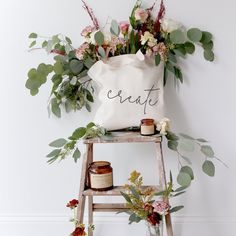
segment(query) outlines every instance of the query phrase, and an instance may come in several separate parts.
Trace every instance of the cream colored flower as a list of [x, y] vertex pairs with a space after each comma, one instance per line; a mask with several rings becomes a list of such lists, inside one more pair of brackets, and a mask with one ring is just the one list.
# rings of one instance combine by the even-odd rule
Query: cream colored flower
[[165, 18], [164, 18], [160, 20], [161, 24], [161, 29], [165, 32], [170, 33], [175, 30], [179, 29], [183, 26], [182, 25], [180, 22], [175, 21], [171, 19]]
[[157, 43], [157, 39], [154, 38], [154, 35], [147, 31], [145, 31], [144, 35], [141, 35], [141, 44], [144, 45], [147, 41], [148, 46], [150, 47], [154, 47]]
[[161, 132], [160, 133], [160, 134], [165, 135], [167, 134], [167, 131], [170, 131], [170, 119], [166, 118], [163, 118], [163, 119], [159, 121], [156, 125], [156, 129]]
[[135, 19], [141, 22], [141, 23], [145, 23], [148, 17], [148, 13], [147, 10], [141, 8], [137, 8], [134, 13]]

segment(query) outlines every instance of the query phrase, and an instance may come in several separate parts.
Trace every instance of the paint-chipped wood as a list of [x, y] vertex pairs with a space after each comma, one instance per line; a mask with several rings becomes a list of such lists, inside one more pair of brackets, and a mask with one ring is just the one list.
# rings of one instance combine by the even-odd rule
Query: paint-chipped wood
[[144, 142], [149, 142], [160, 143], [161, 141], [162, 140], [160, 135], [144, 136], [140, 135], [140, 133], [138, 132], [112, 132], [111, 135], [104, 136], [99, 138], [95, 138], [83, 140], [85, 144], [92, 143], [117, 143]]
[[[124, 192], [127, 190], [123, 187], [125, 186], [114, 186], [114, 188], [110, 190], [106, 191], [97, 191], [90, 189], [85, 190], [83, 193], [84, 196], [121, 196], [121, 193], [119, 192]], [[158, 186], [143, 186], [143, 188], [150, 187], [154, 188], [156, 192], [163, 190]]]

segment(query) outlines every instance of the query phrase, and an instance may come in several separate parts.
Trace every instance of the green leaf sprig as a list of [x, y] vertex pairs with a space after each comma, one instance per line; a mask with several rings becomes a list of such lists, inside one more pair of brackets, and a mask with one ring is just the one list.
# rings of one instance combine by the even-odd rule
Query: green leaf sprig
[[81, 155], [81, 151], [79, 150], [77, 145], [80, 140], [89, 138], [100, 137], [108, 134], [108, 132], [103, 128], [99, 126], [98, 126], [91, 122], [85, 127], [80, 127], [76, 129], [68, 139], [60, 138], [53, 141], [49, 144], [49, 146], [55, 148], [47, 155], [48, 161], [46, 161], [50, 164], [51, 164], [56, 161], [60, 161], [64, 159], [68, 156], [71, 155], [75, 162], [79, 159]]
[[194, 174], [192, 169], [190, 165], [192, 164], [190, 159], [181, 153], [184, 152], [193, 152], [198, 146], [198, 148], [205, 159], [202, 165], [202, 169], [205, 174], [211, 177], [215, 176], [215, 166], [213, 162], [215, 159], [221, 162], [226, 166], [228, 166], [226, 164], [222, 162], [219, 158], [216, 157], [214, 152], [212, 148], [208, 143], [208, 141], [202, 138], [198, 138], [196, 139], [188, 135], [180, 133], [181, 134], [177, 135], [175, 133], [168, 131], [166, 135], [168, 148], [172, 150], [173, 151], [177, 152], [180, 169], [177, 179], [177, 181], [180, 185], [184, 187], [188, 187], [191, 183], [192, 180], [194, 180]]

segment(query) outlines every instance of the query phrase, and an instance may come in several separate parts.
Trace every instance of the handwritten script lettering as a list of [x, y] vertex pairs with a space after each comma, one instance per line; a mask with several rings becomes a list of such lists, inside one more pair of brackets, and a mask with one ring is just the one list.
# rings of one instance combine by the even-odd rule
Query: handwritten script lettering
[[[122, 93], [124, 92], [121, 90], [120, 89], [117, 93], [113, 94], [115, 93], [111, 90], [109, 90], [107, 94], [107, 98], [112, 100], [113, 99], [119, 99], [119, 102], [122, 104], [126, 102], [128, 102], [132, 104], [138, 104], [142, 106], [144, 106], [144, 114], [146, 114], [148, 104], [150, 106], [155, 106], [158, 102], [158, 98], [154, 101], [153, 101], [151, 97], [154, 92], [160, 90], [160, 88], [154, 88], [154, 85], [149, 89], [142, 90], [145, 92], [144, 98], [141, 97], [141, 95], [136, 98], [131, 97], [133, 96], [129, 96], [125, 98], [124, 97]], [[157, 97], [159, 96], [155, 96]]]

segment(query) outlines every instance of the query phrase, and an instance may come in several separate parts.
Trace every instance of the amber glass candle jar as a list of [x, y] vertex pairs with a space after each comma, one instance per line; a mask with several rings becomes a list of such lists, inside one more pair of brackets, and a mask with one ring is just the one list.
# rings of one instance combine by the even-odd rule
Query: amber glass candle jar
[[155, 127], [154, 120], [152, 119], [143, 119], [141, 120], [140, 131], [141, 135], [145, 136], [154, 135], [155, 133]]
[[89, 187], [94, 190], [101, 191], [105, 191], [113, 188], [113, 170], [111, 166], [111, 163], [106, 161], [94, 161], [96, 162], [92, 162], [88, 170], [89, 183]]

